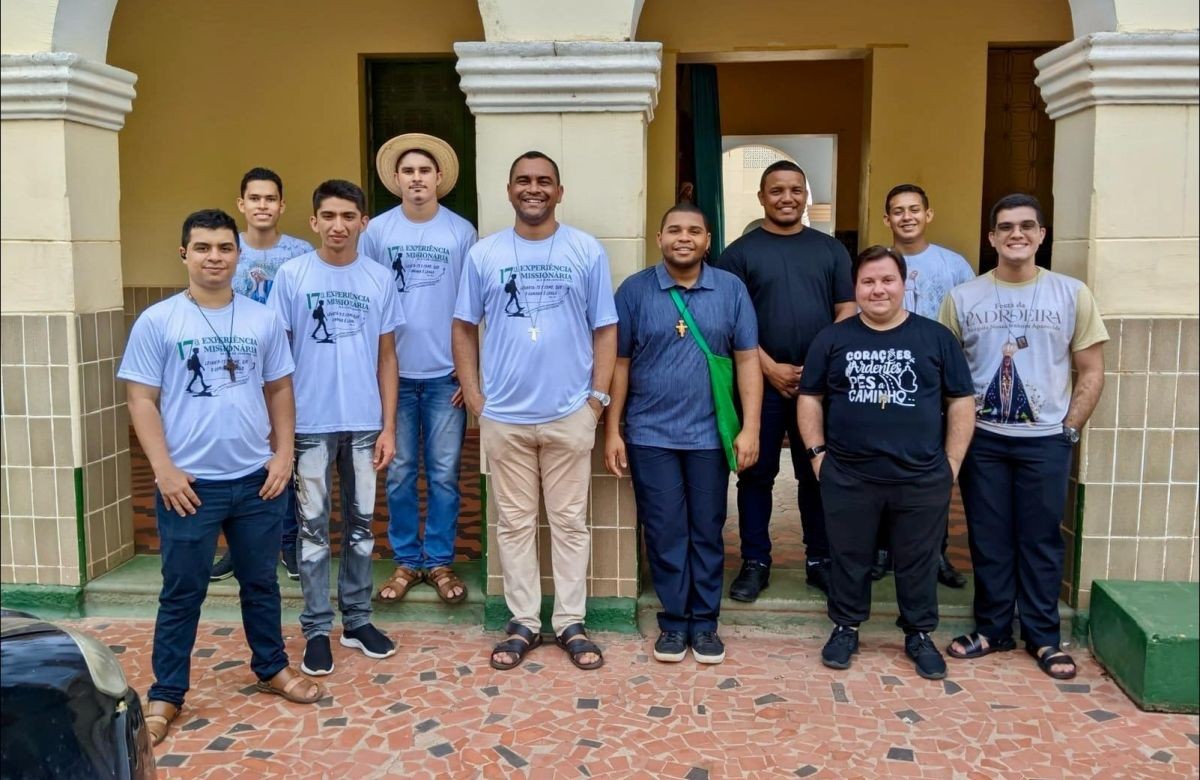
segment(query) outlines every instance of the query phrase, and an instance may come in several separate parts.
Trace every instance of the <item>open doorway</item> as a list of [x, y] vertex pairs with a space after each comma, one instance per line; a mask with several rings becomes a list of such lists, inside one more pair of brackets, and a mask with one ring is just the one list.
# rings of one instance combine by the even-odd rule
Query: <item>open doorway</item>
[[722, 168], [724, 203], [724, 234], [728, 244], [762, 223], [762, 209], [758, 201], [757, 193], [763, 170], [779, 160], [794, 162], [806, 172], [809, 194], [809, 200], [802, 218], [805, 225], [829, 234], [834, 232], [836, 208], [835, 196], [837, 187], [836, 175], [837, 135], [726, 136], [722, 138]]

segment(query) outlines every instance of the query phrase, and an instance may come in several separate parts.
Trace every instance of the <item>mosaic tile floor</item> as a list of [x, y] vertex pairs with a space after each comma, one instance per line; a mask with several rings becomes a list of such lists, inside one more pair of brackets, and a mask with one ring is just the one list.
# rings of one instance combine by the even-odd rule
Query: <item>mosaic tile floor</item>
[[[161, 778], [499, 778], [503, 777], [708, 778], [826, 777], [1103, 778], [1195, 777], [1200, 769], [1200, 721], [1194, 716], [1150, 714], [1138, 711], [1088, 655], [1080, 653], [1081, 673], [1074, 682], [1054, 684], [1021, 652], [970, 662], [953, 662], [947, 681], [921, 681], [903, 658], [900, 637], [884, 630], [868, 633], [852, 670], [837, 673], [819, 666], [820, 637], [725, 631], [729, 659], [717, 667], [657, 664], [640, 638], [598, 634], [608, 661], [600, 672], [577, 673], [557, 648], [544, 645], [514, 672], [496, 672], [485, 666], [486, 648], [498, 637], [473, 629], [416, 626], [390, 627], [400, 649], [393, 658], [375, 662], [333, 643], [337, 670], [324, 680], [331, 694], [316, 707], [306, 707], [254, 692], [241, 630], [234, 624], [204, 623], [193, 656], [193, 691], [170, 736], [156, 751]], [[133, 685], [144, 694], [149, 682], [151, 622], [94, 618], [78, 622], [115, 649]], [[291, 630], [288, 651], [298, 660], [304, 642]]]

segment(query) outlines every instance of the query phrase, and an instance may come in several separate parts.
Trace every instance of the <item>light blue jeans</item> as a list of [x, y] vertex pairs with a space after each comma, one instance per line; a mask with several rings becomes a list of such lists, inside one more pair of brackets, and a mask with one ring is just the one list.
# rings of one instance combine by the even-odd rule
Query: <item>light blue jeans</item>
[[[387, 497], [389, 513], [388, 535], [396, 564], [415, 569], [428, 569], [452, 564], [454, 560], [460, 500], [459, 476], [466, 421], [466, 409], [453, 407], [449, 401], [458, 388], [457, 380], [448, 376], [429, 379], [400, 378], [396, 428], [396, 454], [387, 472]], [[423, 454], [428, 501], [423, 538], [421, 533], [418, 505], [418, 458]]]
[[373, 452], [379, 431], [296, 434], [296, 494], [299, 525], [299, 569], [304, 605], [300, 620], [305, 639], [331, 634], [334, 616], [329, 594], [331, 555], [329, 539], [332, 469], [336, 466], [341, 483], [343, 529], [337, 599], [344, 629], [353, 630], [370, 622], [373, 585], [371, 565], [374, 543], [371, 527], [376, 491], [376, 473], [373, 467]]

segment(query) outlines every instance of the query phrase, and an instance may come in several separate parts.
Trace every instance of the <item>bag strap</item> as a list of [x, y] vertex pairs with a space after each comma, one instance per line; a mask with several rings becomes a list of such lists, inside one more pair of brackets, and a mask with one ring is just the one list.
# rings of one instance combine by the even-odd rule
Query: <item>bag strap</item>
[[686, 325], [693, 336], [696, 343], [706, 356], [712, 357], [713, 355], [706, 341], [687, 308], [681, 296], [676, 288], [671, 288], [669, 292], [674, 303]]

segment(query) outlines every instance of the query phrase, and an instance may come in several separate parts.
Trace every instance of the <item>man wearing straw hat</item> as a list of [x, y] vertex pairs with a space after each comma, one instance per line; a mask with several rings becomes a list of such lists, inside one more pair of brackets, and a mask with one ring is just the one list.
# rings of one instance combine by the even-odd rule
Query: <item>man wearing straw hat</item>
[[[460, 170], [456, 153], [445, 141], [422, 133], [408, 133], [391, 138], [377, 151], [377, 172], [383, 185], [402, 202], [371, 221], [360, 239], [359, 251], [390, 269], [408, 319], [397, 332], [395, 344], [399, 368], [399, 395], [396, 424], [396, 455], [387, 473], [388, 533], [396, 568], [378, 592], [380, 601], [399, 601], [416, 584], [426, 579], [446, 603], [459, 603], [467, 597], [466, 586], [452, 569], [460, 503], [459, 476], [466, 415], [451, 352], [451, 323], [465, 255], [478, 238], [471, 223], [437, 203], [454, 188]], [[428, 500], [424, 536], [420, 532], [417, 486], [419, 455], [423, 453]]]

